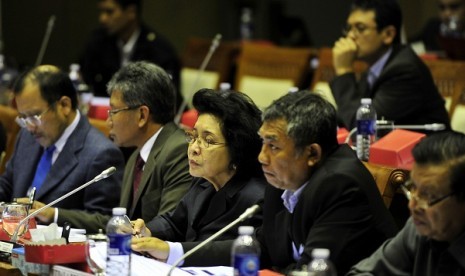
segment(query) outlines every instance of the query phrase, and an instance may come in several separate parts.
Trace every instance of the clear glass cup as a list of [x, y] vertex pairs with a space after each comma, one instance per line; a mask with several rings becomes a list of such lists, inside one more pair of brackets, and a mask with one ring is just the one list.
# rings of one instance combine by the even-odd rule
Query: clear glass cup
[[2, 225], [3, 229], [11, 238], [17, 229], [18, 233], [18, 238], [25, 234], [27, 230], [28, 222], [25, 222], [21, 225], [19, 225], [22, 220], [28, 215], [28, 208], [26, 205], [18, 203], [10, 203], [5, 205], [2, 214]]
[[107, 248], [107, 243], [106, 241], [90, 239], [88, 238], [86, 241], [86, 258], [88, 266], [95, 276], [103, 276], [105, 275]]

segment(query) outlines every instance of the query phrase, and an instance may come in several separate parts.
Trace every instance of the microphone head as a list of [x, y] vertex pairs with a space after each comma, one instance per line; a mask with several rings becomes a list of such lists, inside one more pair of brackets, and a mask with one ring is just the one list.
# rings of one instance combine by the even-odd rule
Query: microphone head
[[101, 178], [106, 178], [112, 175], [116, 170], [117, 169], [113, 166], [105, 170], [100, 174], [103, 177]]

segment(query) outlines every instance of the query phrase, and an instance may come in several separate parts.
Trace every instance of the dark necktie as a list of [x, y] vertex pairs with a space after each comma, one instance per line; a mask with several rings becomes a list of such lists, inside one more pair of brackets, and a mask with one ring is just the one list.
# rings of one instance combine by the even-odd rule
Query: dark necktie
[[135, 197], [137, 193], [142, 175], [143, 171], [143, 168], [145, 164], [144, 160], [141, 157], [139, 153], [138, 155], [135, 164], [134, 169], [133, 176], [134, 174], [133, 183], [133, 195], [135, 199]]
[[33, 182], [32, 183], [31, 187], [35, 187], [37, 191], [39, 190], [43, 183], [51, 167], [52, 163], [53, 152], [55, 151], [56, 147], [53, 145], [45, 149], [37, 166]]

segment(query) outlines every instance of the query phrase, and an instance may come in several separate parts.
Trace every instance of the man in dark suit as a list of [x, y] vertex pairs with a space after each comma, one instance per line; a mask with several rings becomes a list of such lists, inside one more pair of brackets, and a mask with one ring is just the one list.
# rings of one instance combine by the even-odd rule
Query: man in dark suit
[[[108, 123], [110, 130], [110, 136], [116, 145], [123, 147], [137, 147], [136, 151], [131, 156], [125, 168], [119, 206], [126, 207], [130, 219], [142, 218], [149, 221], [154, 217], [174, 209], [180, 200], [188, 190], [191, 182], [189, 171], [187, 153], [187, 145], [184, 132], [173, 123], [174, 115], [174, 87], [171, 80], [165, 71], [156, 65], [146, 62], [135, 62], [127, 65], [118, 71], [109, 83], [108, 90], [111, 96]], [[99, 214], [93, 214], [72, 210], [59, 210], [58, 223], [68, 221], [76, 227], [84, 228], [91, 232], [95, 232], [100, 228], [104, 228], [110, 217]], [[51, 215], [44, 212], [41, 217], [50, 220]], [[112, 195], [120, 190], [107, 190]]]
[[[445, 104], [435, 85], [428, 69], [412, 50], [407, 46], [400, 46], [401, 9], [395, 0], [355, 0], [352, 5], [352, 9], [348, 18], [344, 36], [337, 41], [333, 49], [333, 61], [337, 77], [331, 82], [331, 88], [338, 107], [338, 114], [345, 127], [352, 129], [357, 126], [355, 119], [357, 109], [360, 105], [361, 98], [372, 98], [373, 106], [377, 113], [378, 117], [402, 125], [409, 124], [420, 125], [434, 123], [441, 123], [450, 128], [449, 118], [445, 108]], [[357, 81], [354, 73], [353, 62], [357, 59], [366, 61], [370, 67], [367, 73], [363, 75], [361, 80]]]
[[[136, 61], [143, 60], [152, 62], [163, 68], [172, 78], [176, 87], [179, 88], [180, 63], [174, 48], [168, 40], [159, 33], [153, 30], [143, 23], [141, 18], [142, 8], [142, 0], [99, 0], [99, 20], [102, 27], [93, 32], [80, 61], [82, 75], [85, 82], [91, 86], [95, 95], [100, 96], [107, 96], [106, 85], [115, 72], [121, 67], [130, 61]], [[178, 108], [182, 100], [182, 96], [177, 88], [176, 95], [176, 105]]]
[[0, 178], [0, 201], [11, 202], [14, 198], [25, 197], [30, 187], [36, 187], [36, 199], [48, 203], [89, 181], [106, 169], [112, 166], [116, 167], [116, 173], [109, 177], [80, 191], [55, 205], [60, 208], [84, 210], [90, 212], [96, 212], [109, 215], [118, 202], [124, 163], [122, 153], [101, 132], [90, 125], [86, 117], [82, 116], [77, 109], [78, 103], [77, 94], [67, 74], [50, 65], [44, 65], [29, 70], [19, 77], [15, 84], [14, 89], [15, 98], [19, 115], [17, 121], [23, 129], [19, 133], [13, 155], [7, 165], [5, 173]]
[[[337, 121], [335, 107], [317, 95], [304, 90], [283, 96], [266, 109], [263, 115], [264, 121], [259, 131], [264, 144], [258, 157], [269, 185], [265, 191], [262, 226], [257, 229], [256, 235], [261, 247], [261, 268], [271, 268], [286, 272], [307, 265], [311, 259], [311, 251], [315, 248], [328, 248], [331, 254], [330, 258], [341, 275], [357, 262], [370, 254], [386, 239], [393, 236], [397, 231], [394, 221], [385, 206], [371, 174], [357, 158], [352, 149], [346, 145], [338, 145], [336, 135]], [[229, 265], [231, 258], [230, 254], [232, 241], [218, 241], [185, 259], [184, 266], [207, 265]]]

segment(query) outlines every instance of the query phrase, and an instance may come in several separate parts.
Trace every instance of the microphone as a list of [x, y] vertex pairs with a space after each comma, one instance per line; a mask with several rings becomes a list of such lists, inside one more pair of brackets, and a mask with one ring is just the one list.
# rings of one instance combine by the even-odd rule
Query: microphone
[[51, 34], [52, 31], [54, 26], [55, 20], [56, 19], [55, 15], [52, 15], [49, 19], [47, 25], [46, 31], [44, 37], [42, 41], [41, 48], [40, 48], [38, 56], [36, 60], [35, 66], [39, 66], [42, 62], [43, 57], [47, 48], [48, 42], [50, 38]]
[[79, 191], [94, 183], [106, 178], [110, 176], [116, 171], [116, 167], [110, 167], [86, 183], [78, 187], [64, 195], [51, 202], [36, 210], [22, 219], [16, 227], [14, 233], [11, 238], [10, 241], [15, 243], [16, 242], [18, 238], [18, 234], [19, 230], [24, 223], [28, 221], [31, 217], [33, 217], [37, 214], [42, 211], [46, 208], [50, 207], [59, 202], [65, 199]]
[[201, 65], [197, 74], [196, 78], [190, 88], [189, 93], [186, 100], [186, 98], [184, 98], [182, 103], [175, 118], [175, 123], [179, 125], [184, 110], [186, 107], [188, 103], [188, 99], [190, 99], [194, 93], [195, 92], [194, 90], [200, 80], [202, 75], [210, 60], [213, 54], [219, 45], [221, 40], [222, 36], [221, 34], [216, 34], [216, 35], [212, 41], [210, 48]]
[[170, 276], [173, 270], [185, 259], [213, 240], [215, 239], [234, 226], [240, 222], [248, 218], [249, 218], [258, 211], [261, 207], [257, 204], [255, 204], [247, 209], [235, 220], [226, 226], [221, 229], [217, 232], [184, 254], [173, 264], [168, 272], [167, 276]]

